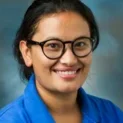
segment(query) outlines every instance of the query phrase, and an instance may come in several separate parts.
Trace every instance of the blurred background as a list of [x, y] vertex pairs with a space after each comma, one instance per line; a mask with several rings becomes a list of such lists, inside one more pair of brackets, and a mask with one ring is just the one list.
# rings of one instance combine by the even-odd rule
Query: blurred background
[[[106, 99], [109, 99], [123, 110], [123, 13], [123, 0], [111, 1], [113, 0], [83, 0], [85, 4], [89, 6], [92, 10], [96, 18], [97, 22], [99, 26], [100, 34], [101, 39], [98, 48], [94, 51], [93, 56], [93, 60], [92, 67], [87, 80], [83, 87], [85, 88], [86, 92]], [[14, 58], [12, 54], [12, 45], [15, 35], [16, 32], [20, 24], [23, 17], [24, 13], [29, 5], [31, 4], [32, 0], [0, 0], [0, 108], [1, 108], [15, 99], [22, 94], [25, 87], [25, 86], [19, 76], [18, 67], [18, 65]]]

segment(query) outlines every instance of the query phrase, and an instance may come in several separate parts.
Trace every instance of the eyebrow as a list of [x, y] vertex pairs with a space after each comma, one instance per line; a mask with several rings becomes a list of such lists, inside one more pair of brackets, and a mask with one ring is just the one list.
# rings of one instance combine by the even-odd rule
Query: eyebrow
[[[52, 36], [50, 37], [48, 37], [44, 40], [50, 40], [54, 39], [63, 41], [66, 41], [58, 37]], [[79, 36], [72, 40], [70, 40], [68, 41], [73, 41], [78, 39], [81, 38], [86, 37], [91, 38], [91, 37], [86, 35], [83, 35]]]

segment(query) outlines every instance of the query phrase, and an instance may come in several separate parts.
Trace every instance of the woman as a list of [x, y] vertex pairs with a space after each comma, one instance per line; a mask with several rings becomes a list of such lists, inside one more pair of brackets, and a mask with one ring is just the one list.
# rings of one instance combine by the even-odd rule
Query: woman
[[75, 123], [123, 123], [123, 112], [113, 104], [109, 101], [102, 99], [86, 94], [84, 90], [81, 87], [87, 78], [92, 60], [92, 53], [98, 45], [99, 41], [99, 35], [98, 28], [96, 24], [95, 19], [91, 11], [85, 4], [78, 0], [35, 0], [29, 8], [25, 14], [23, 21], [17, 33], [16, 38], [14, 44], [14, 53], [20, 65], [21, 74], [29, 81], [23, 95], [13, 102], [1, 110], [0, 115], [0, 123], [68, 123], [66, 122]]

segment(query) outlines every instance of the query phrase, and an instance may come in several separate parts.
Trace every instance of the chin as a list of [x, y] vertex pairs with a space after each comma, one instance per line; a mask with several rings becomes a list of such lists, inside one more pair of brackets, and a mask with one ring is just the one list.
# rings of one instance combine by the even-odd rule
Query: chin
[[72, 93], [78, 91], [78, 90], [80, 87], [81, 86], [76, 86], [72, 87], [71, 85], [71, 87], [69, 86], [67, 87], [60, 87], [58, 90], [59, 92], [64, 93]]

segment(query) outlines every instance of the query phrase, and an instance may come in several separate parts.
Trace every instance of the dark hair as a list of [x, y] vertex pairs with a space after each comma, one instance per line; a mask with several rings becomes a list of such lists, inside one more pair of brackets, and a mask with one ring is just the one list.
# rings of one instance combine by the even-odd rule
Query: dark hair
[[46, 15], [61, 12], [67, 11], [71, 11], [75, 12], [79, 14], [86, 20], [88, 24], [90, 29], [91, 37], [92, 38], [95, 40], [95, 43], [93, 43], [93, 51], [95, 50], [98, 45], [99, 41], [99, 33], [97, 25], [93, 14], [91, 10], [83, 3], [79, 0], [43, 0], [35, 0], [29, 7], [26, 12], [24, 18], [20, 27], [16, 35], [16, 37], [14, 41], [13, 48], [14, 55], [16, 59], [17, 59], [20, 66], [19, 65], [21, 77], [24, 79], [24, 78], [28, 80], [33, 72], [33, 68], [31, 67], [27, 67], [25, 64], [20, 51], [19, 48], [19, 44], [21, 40], [27, 40], [32, 38], [36, 31], [37, 27], [36, 27], [41, 17], [42, 17]]

